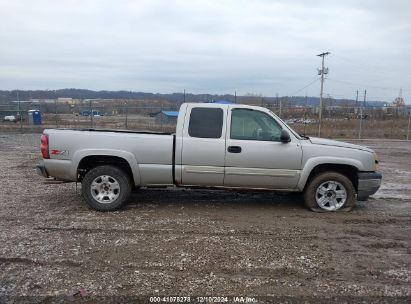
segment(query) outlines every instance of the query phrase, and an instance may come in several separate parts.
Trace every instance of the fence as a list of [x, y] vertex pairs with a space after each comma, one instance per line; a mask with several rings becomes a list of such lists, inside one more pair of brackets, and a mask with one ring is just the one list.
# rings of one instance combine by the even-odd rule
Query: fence
[[[129, 104], [122, 102], [106, 104], [100, 102], [95, 104], [81, 104], [77, 105], [59, 104], [42, 104], [0, 105], [0, 114], [2, 119], [0, 123], [0, 132], [41, 132], [46, 128], [74, 128], [78, 129], [95, 128], [141, 130], [147, 130], [171, 132], [175, 132], [176, 116], [179, 106], [144, 106]], [[379, 108], [373, 107], [361, 108], [350, 106], [334, 106], [332, 107], [324, 107], [321, 126], [321, 136], [329, 138], [376, 138], [411, 139], [410, 130], [410, 115], [406, 109], [390, 108]], [[318, 136], [318, 107], [306, 106], [277, 106], [273, 104], [258, 104], [269, 109], [280, 117], [290, 126], [299, 133], [311, 136]], [[42, 119], [42, 125], [35, 125], [29, 124], [28, 113], [29, 109], [36, 109], [41, 111]], [[4, 116], [15, 116], [15, 121], [4, 121]]]

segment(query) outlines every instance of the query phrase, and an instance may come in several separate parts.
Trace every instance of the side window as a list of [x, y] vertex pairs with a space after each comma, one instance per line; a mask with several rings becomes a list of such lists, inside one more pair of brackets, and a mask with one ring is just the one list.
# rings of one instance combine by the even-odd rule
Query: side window
[[191, 110], [188, 132], [191, 137], [206, 138], [220, 138], [222, 134], [223, 116], [223, 110], [219, 108], [204, 108], [196, 107]]
[[282, 128], [275, 120], [266, 113], [254, 110], [244, 109], [233, 109], [231, 119], [231, 130], [230, 135], [231, 139], [248, 140], [273, 141], [280, 141], [280, 137]]

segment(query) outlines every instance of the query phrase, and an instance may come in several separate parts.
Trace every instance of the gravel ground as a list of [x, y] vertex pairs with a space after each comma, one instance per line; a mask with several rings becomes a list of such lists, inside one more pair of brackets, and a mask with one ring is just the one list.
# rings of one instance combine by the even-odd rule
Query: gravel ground
[[141, 190], [133, 194], [132, 201], [125, 210], [111, 213], [98, 213], [87, 208], [74, 184], [45, 185], [42, 178], [36, 175], [33, 168], [39, 159], [38, 135], [0, 134], [0, 173], [2, 177], [0, 208], [0, 302], [27, 299], [33, 301], [45, 296], [47, 301], [66, 299], [67, 295], [83, 288], [88, 295], [112, 297], [146, 295], [216, 296], [227, 295], [262, 296], [323, 298], [354, 296], [371, 303], [376, 299], [392, 302], [411, 301], [411, 143], [403, 141], [364, 141], [363, 144], [375, 149], [380, 154], [383, 183], [379, 192], [367, 202], [360, 202], [351, 213], [316, 214], [305, 209], [300, 197], [296, 195], [261, 192], [195, 190]]

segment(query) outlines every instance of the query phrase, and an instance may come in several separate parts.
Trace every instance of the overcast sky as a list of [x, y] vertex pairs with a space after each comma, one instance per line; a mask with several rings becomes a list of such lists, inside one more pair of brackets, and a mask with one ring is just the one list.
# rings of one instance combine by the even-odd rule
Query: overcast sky
[[[332, 52], [326, 59], [329, 74], [325, 83], [325, 93], [337, 98], [355, 98], [355, 91], [367, 89], [367, 97], [371, 100], [391, 100], [398, 95], [401, 87], [407, 103], [411, 103], [411, 0], [332, 1], [216, 0], [146, 0], [123, 1], [86, 0], [49, 0], [24, 1], [16, 0], [0, 0], [0, 89], [42, 89], [81, 88], [99, 90], [127, 90], [164, 93], [173, 92], [214, 93], [261, 94], [265, 96], [286, 95], [300, 95], [319, 96], [320, 83], [316, 80], [321, 61], [316, 55], [324, 51]], [[314, 81], [312, 86], [304, 87]]]

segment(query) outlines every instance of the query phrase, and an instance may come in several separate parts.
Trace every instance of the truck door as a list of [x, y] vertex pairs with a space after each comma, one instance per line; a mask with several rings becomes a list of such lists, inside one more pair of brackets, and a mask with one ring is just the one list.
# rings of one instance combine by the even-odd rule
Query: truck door
[[182, 153], [181, 164], [182, 184], [187, 185], [210, 186], [223, 186], [224, 178], [225, 144], [227, 106], [200, 106], [192, 105], [187, 108], [183, 131]]
[[224, 185], [228, 187], [242, 187], [276, 189], [291, 189], [296, 187], [299, 177], [301, 165], [302, 151], [299, 141], [293, 135], [290, 143], [283, 143], [280, 141], [281, 125], [268, 113], [262, 111], [246, 108], [239, 108], [231, 107], [228, 111], [228, 129], [226, 143], [227, 148], [226, 153]]

